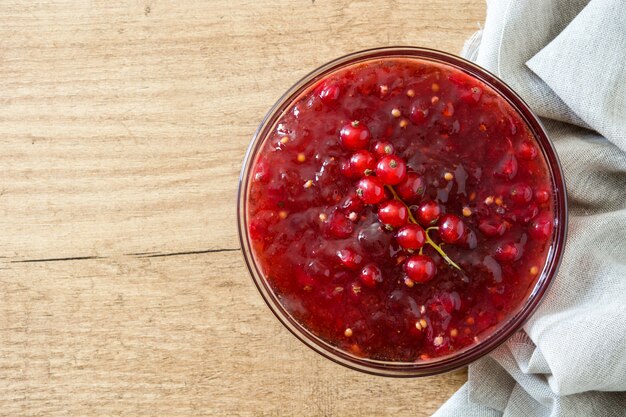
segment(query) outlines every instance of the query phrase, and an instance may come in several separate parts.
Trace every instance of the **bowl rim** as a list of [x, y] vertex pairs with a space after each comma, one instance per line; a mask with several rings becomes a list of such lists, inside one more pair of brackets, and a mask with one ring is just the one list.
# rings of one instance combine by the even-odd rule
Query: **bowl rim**
[[[502, 344], [518, 331], [536, 310], [557, 273], [564, 251], [567, 234], [568, 213], [567, 206], [567, 192], [562, 167], [555, 149], [542, 123], [522, 98], [503, 81], [490, 72], [470, 61], [449, 53], [427, 48], [408, 46], [392, 46], [367, 49], [350, 53], [325, 63], [303, 77], [288, 89], [268, 111], [254, 134], [243, 159], [237, 191], [237, 220], [239, 237], [243, 257], [253, 281], [268, 307], [281, 323], [296, 337], [314, 351], [332, 361], [352, 369], [379, 376], [403, 377], [428, 376], [450, 371], [464, 366], [489, 353]], [[405, 58], [432, 61], [458, 69], [490, 86], [505, 99], [526, 123], [534, 135], [547, 162], [551, 175], [553, 189], [555, 197], [553, 239], [544, 267], [526, 301], [516, 312], [482, 340], [450, 355], [423, 362], [398, 362], [374, 360], [355, 356], [336, 347], [318, 337], [303, 326], [287, 312], [271, 289], [256, 264], [249, 240], [247, 220], [247, 195], [249, 187], [250, 171], [258, 151], [272, 128], [292, 102], [306, 92], [321, 78], [344, 67], [379, 58]]]

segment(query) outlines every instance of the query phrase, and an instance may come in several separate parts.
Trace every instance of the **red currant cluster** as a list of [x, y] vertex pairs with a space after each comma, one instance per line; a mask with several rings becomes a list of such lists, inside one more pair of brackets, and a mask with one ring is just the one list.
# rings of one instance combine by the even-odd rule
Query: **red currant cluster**
[[428, 244], [437, 251], [450, 266], [460, 269], [445, 253], [440, 246], [430, 238], [428, 231], [436, 229], [442, 241], [448, 244], [454, 244], [467, 240], [468, 232], [463, 220], [454, 214], [443, 214], [439, 204], [434, 201], [426, 201], [419, 204], [417, 212], [418, 222], [406, 203], [418, 203], [424, 195], [425, 187], [423, 178], [416, 172], [410, 170], [403, 159], [396, 155], [392, 144], [384, 141], [376, 142], [372, 148], [373, 152], [366, 150], [370, 145], [371, 134], [367, 126], [355, 121], [344, 126], [340, 132], [340, 143], [345, 149], [355, 151], [342, 167], [343, 174], [354, 179], [358, 179], [356, 193], [363, 203], [377, 206], [378, 220], [389, 230], [395, 230], [395, 240], [410, 256], [404, 260], [403, 269], [412, 282], [426, 282], [434, 278], [436, 271], [436, 264], [430, 256], [423, 254], [423, 247]]

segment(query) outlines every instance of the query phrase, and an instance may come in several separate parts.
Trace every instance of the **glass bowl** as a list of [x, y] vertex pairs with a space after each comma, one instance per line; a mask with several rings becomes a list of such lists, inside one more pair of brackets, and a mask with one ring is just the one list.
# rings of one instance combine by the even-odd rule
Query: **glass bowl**
[[[337, 363], [356, 370], [377, 375], [399, 377], [425, 376], [449, 371], [466, 365], [487, 354], [505, 341], [518, 330], [536, 309], [556, 274], [563, 252], [566, 238], [567, 220], [566, 189], [560, 164], [556, 153], [539, 119], [522, 99], [500, 79], [473, 63], [453, 55], [431, 49], [412, 47], [385, 47], [356, 52], [334, 60], [318, 68], [299, 81], [284, 94], [268, 112], [253, 137], [244, 159], [239, 181], [237, 214], [240, 241], [245, 261], [254, 282], [271, 311], [288, 330], [305, 344], [323, 356]], [[251, 170], [261, 146], [283, 113], [293, 101], [311, 88], [317, 81], [340, 69], [358, 63], [379, 58], [416, 58], [454, 67], [480, 80], [498, 92], [518, 113], [534, 135], [547, 162], [551, 176], [554, 198], [554, 233], [545, 264], [535, 284], [520, 307], [504, 321], [499, 323], [493, 331], [478, 342], [448, 355], [421, 362], [396, 362], [375, 360], [356, 356], [330, 344], [312, 333], [291, 316], [281, 304], [264, 277], [252, 251], [248, 232], [247, 199], [250, 184]]]

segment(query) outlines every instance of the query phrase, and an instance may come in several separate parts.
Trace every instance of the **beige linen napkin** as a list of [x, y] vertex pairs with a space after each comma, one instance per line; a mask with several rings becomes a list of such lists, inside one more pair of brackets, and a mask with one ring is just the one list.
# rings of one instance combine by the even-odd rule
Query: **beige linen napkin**
[[626, 411], [626, 0], [489, 0], [485, 28], [470, 38], [462, 54], [504, 79], [542, 118], [563, 165], [569, 197], [569, 236], [563, 261], [557, 277], [541, 306], [521, 331], [489, 356], [469, 366], [469, 381], [434, 415], [438, 417], [535, 416], [566, 417], [625, 417]]

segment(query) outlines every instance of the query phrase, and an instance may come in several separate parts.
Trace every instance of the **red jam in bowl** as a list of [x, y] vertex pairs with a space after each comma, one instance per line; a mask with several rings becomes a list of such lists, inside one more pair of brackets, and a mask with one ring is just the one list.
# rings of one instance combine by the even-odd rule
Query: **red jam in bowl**
[[246, 219], [251, 252], [271, 291], [297, 323], [325, 342], [356, 357], [382, 361], [421, 362], [452, 354], [478, 343], [525, 304], [547, 262], [555, 227], [554, 189], [550, 169], [541, 148], [525, 121], [501, 95], [482, 81], [450, 65], [414, 58], [377, 58], [338, 69], [315, 81], [285, 108], [257, 152], [250, 171]]

